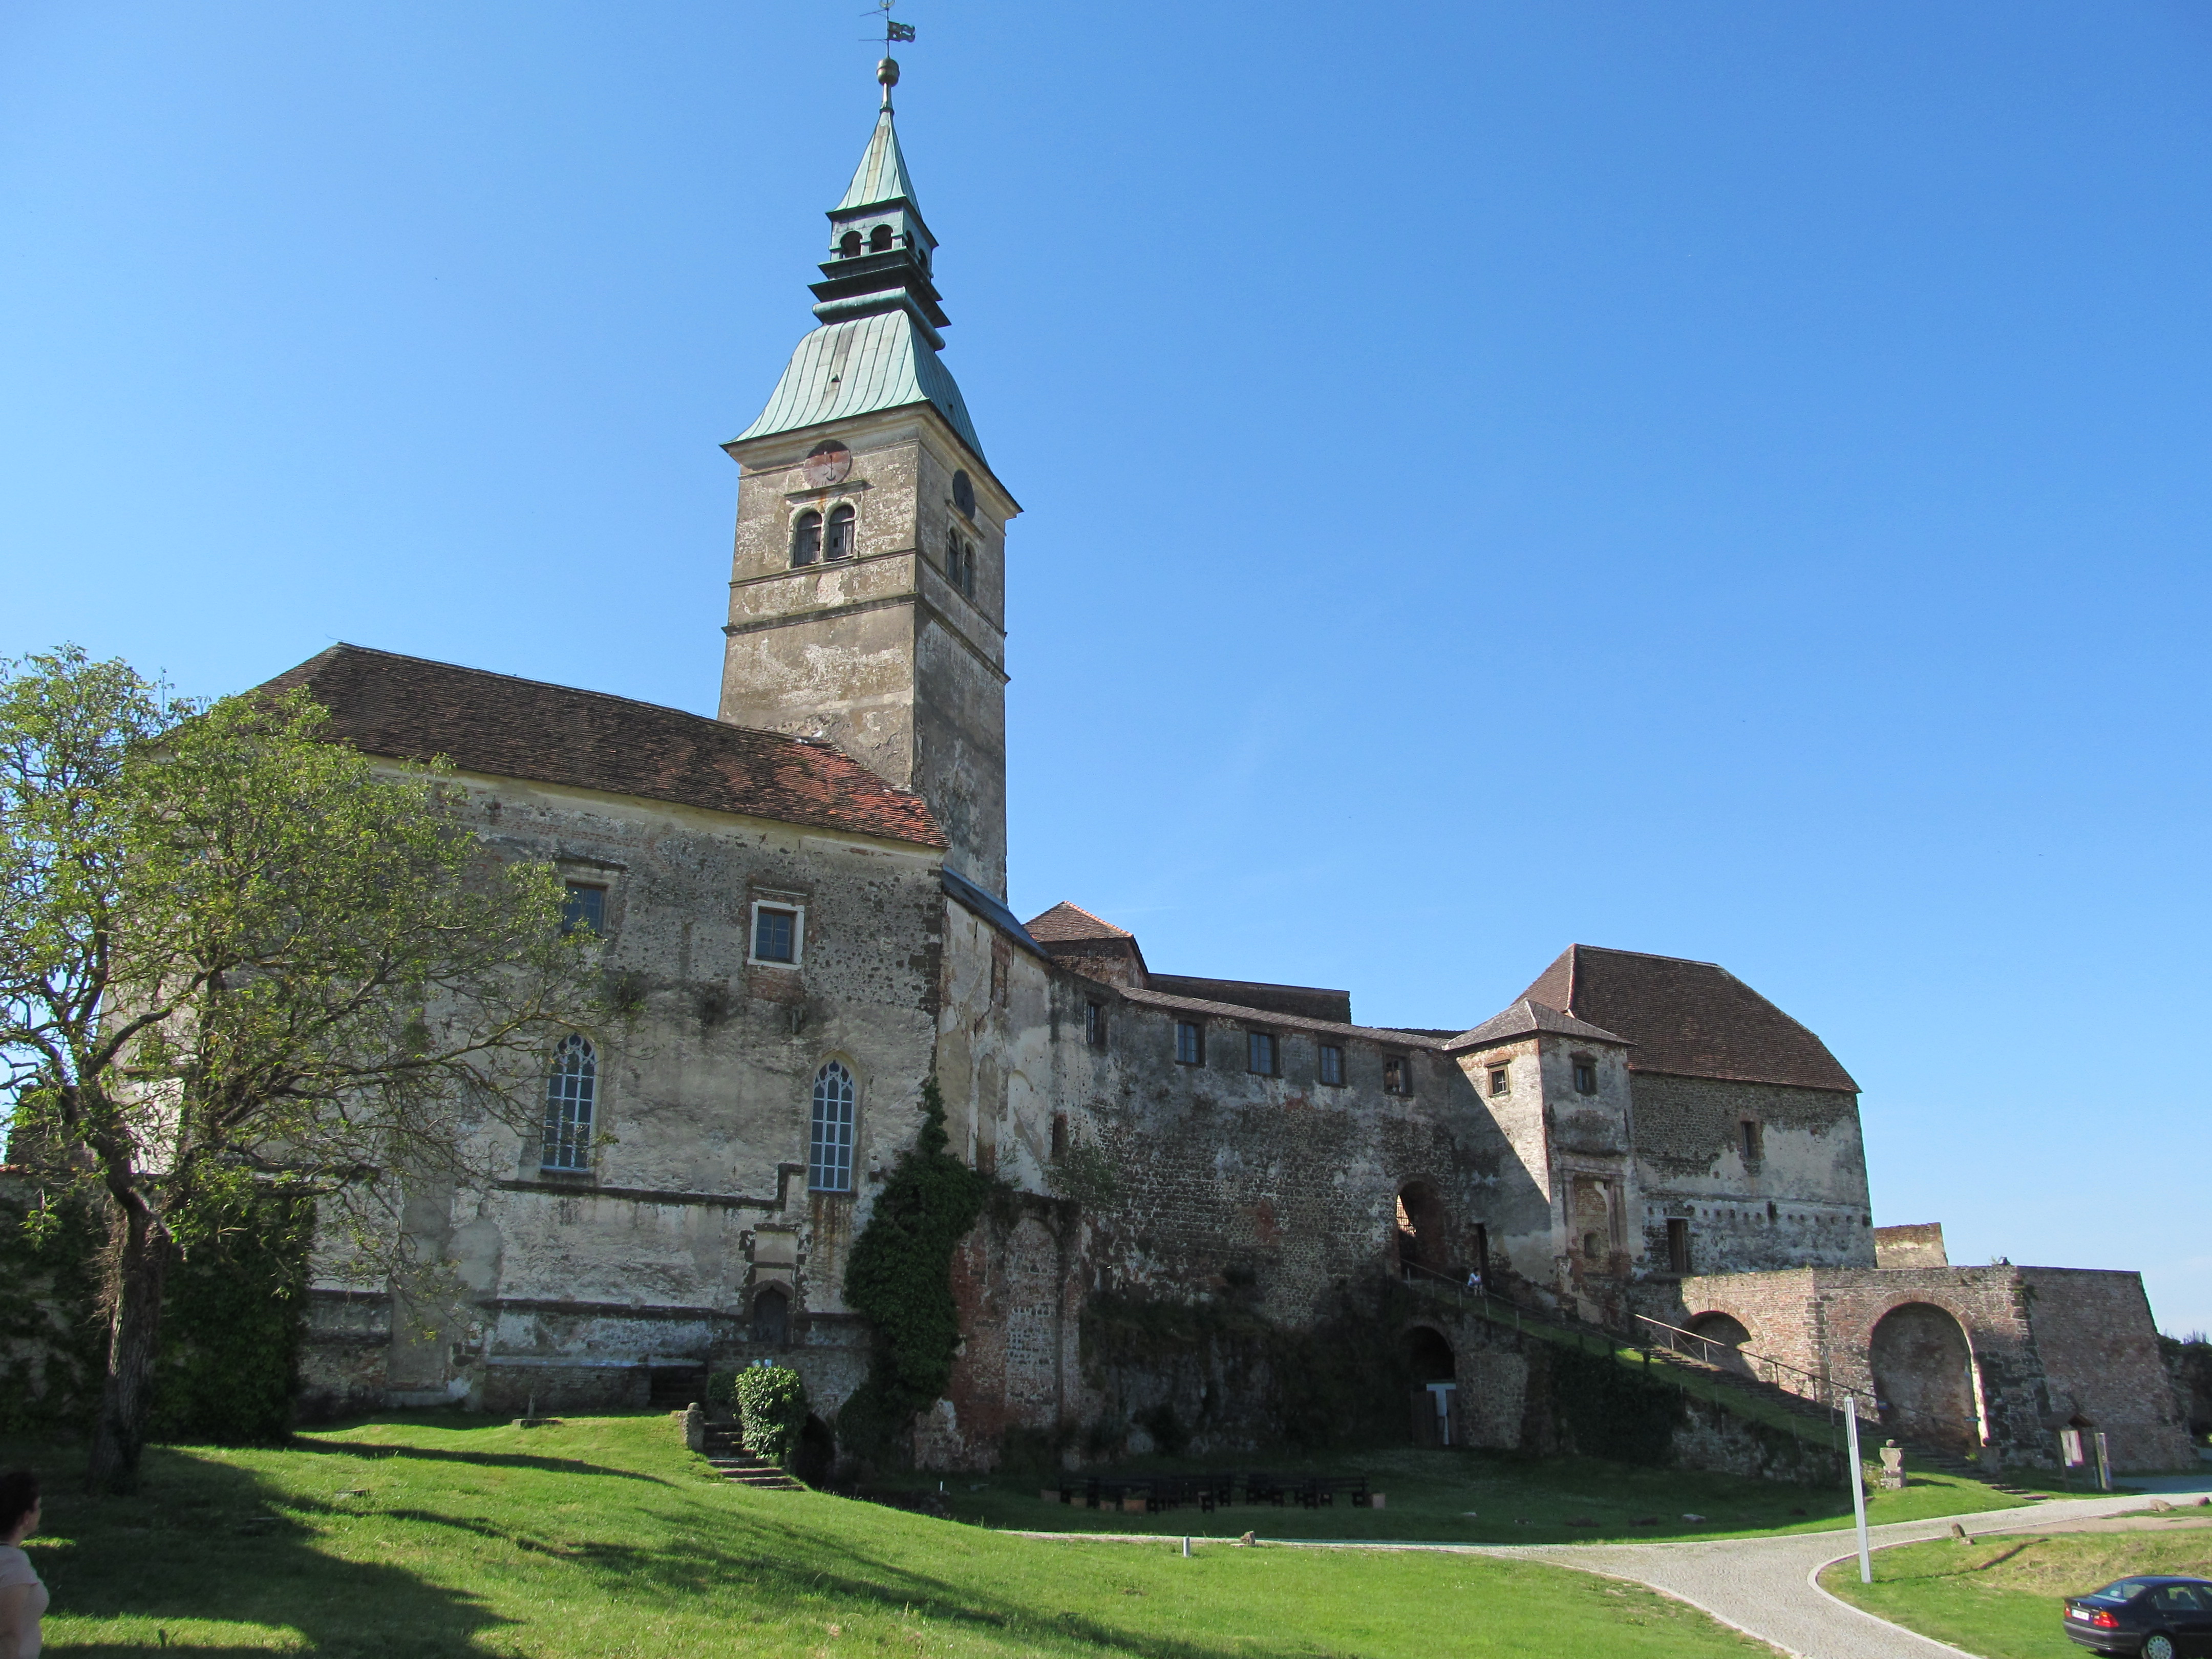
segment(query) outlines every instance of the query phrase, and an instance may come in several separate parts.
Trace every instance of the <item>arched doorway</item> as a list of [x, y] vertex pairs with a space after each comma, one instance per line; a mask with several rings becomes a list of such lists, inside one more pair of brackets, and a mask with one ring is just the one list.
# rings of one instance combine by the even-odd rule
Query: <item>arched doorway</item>
[[1394, 1243], [1401, 1276], [1408, 1279], [1451, 1276], [1446, 1216], [1441, 1197], [1431, 1183], [1418, 1180], [1406, 1183], [1398, 1193], [1395, 1207]]
[[1892, 1309], [1876, 1323], [1871, 1335], [1869, 1358], [1881, 1425], [1893, 1435], [1919, 1440], [1957, 1455], [1978, 1450], [1980, 1439], [1971, 1346], [1961, 1324], [1949, 1311], [1930, 1304], [1908, 1303]]
[[789, 1298], [782, 1289], [771, 1285], [760, 1291], [753, 1302], [750, 1335], [752, 1342], [777, 1346], [785, 1346], [788, 1339]]
[[1751, 1339], [1747, 1328], [1734, 1316], [1722, 1312], [1707, 1312], [1691, 1318], [1685, 1328], [1705, 1341], [1698, 1345], [1692, 1357], [1729, 1370], [1747, 1373], [1749, 1369], [1739, 1352]]
[[1460, 1412], [1456, 1385], [1456, 1358], [1448, 1340], [1433, 1328], [1418, 1325], [1407, 1330], [1401, 1340], [1404, 1359], [1413, 1385], [1410, 1399], [1413, 1443], [1431, 1447], [1450, 1447], [1461, 1443]]

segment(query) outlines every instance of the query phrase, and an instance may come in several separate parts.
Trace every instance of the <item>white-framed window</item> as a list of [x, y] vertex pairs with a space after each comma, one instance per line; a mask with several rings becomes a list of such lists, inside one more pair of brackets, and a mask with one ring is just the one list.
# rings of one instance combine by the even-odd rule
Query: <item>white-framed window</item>
[[592, 1042], [580, 1034], [570, 1034], [556, 1045], [547, 1083], [541, 1166], [549, 1170], [580, 1170], [590, 1169], [596, 1101], [596, 1053]]
[[802, 963], [805, 940], [805, 908], [795, 902], [765, 899], [756, 901], [752, 906], [750, 961], [756, 964], [796, 968]]
[[853, 1076], [842, 1061], [827, 1061], [817, 1073], [813, 1085], [809, 1147], [809, 1189], [828, 1192], [851, 1191], [856, 1091]]

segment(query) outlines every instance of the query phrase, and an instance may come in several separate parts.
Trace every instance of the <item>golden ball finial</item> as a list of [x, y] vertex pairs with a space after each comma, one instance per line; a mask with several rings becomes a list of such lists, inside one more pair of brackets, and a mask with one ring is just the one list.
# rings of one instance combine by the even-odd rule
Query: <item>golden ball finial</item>
[[876, 77], [882, 85], [888, 88], [896, 85], [900, 77], [899, 66], [895, 59], [886, 57], [879, 62]]

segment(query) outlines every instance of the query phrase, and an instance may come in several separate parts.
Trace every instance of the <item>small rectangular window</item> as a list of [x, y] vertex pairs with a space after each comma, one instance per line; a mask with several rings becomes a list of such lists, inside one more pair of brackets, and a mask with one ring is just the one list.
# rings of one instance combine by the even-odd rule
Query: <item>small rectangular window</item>
[[1675, 1274], [1688, 1274], [1691, 1271], [1691, 1250], [1689, 1223], [1686, 1219], [1669, 1218], [1666, 1224], [1668, 1270]]
[[596, 936], [605, 932], [605, 904], [606, 890], [601, 885], [570, 882], [567, 884], [562, 913], [562, 931], [565, 933], [581, 929]]
[[1573, 1063], [1573, 1080], [1576, 1091], [1586, 1095], [1597, 1093], [1596, 1068], [1593, 1060], [1577, 1057]]
[[1754, 1121], [1743, 1121], [1741, 1125], [1742, 1158], [1747, 1164], [1760, 1161], [1763, 1151], [1763, 1136], [1760, 1124]]
[[1106, 1010], [1102, 1003], [1093, 1001], [1085, 1003], [1085, 1036], [1087, 1045], [1096, 1049], [1106, 1047]]
[[1067, 1115], [1063, 1112], [1054, 1115], [1051, 1131], [1051, 1158], [1056, 1161], [1064, 1159], [1067, 1155], [1069, 1137]]
[[1277, 1038], [1272, 1032], [1248, 1031], [1248, 1070], [1254, 1074], [1272, 1076], [1277, 1073]]
[[1490, 1273], [1489, 1245], [1486, 1224], [1476, 1223], [1469, 1227], [1471, 1265], [1477, 1289], [1488, 1279]]
[[1502, 1066], [1490, 1068], [1488, 1077], [1488, 1088], [1491, 1097], [1503, 1097], [1510, 1092], [1510, 1069]]
[[1176, 1059], [1178, 1063], [1191, 1066], [1202, 1065], [1204, 1059], [1203, 1028], [1199, 1023], [1188, 1021], [1178, 1021], [1176, 1029]]
[[799, 913], [793, 909], [762, 904], [756, 908], [753, 957], [758, 962], [788, 964], [796, 963], [799, 941]]
[[1383, 1088], [1386, 1094], [1406, 1095], [1411, 1093], [1409, 1061], [1403, 1056], [1388, 1056], [1383, 1061]]
[[1344, 1080], [1344, 1052], [1340, 1045], [1324, 1043], [1319, 1045], [1318, 1073], [1319, 1081], [1323, 1085], [1341, 1085]]

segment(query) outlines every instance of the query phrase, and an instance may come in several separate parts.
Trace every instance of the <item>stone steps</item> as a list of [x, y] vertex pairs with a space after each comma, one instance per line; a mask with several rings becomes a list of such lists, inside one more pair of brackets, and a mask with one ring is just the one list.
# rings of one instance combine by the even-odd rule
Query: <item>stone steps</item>
[[757, 1490], [792, 1491], [805, 1490], [805, 1486], [775, 1464], [746, 1452], [736, 1436], [727, 1431], [708, 1431], [702, 1454], [725, 1480]]

